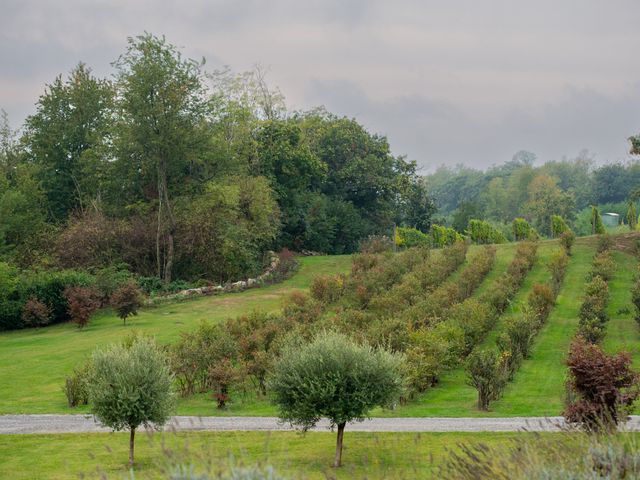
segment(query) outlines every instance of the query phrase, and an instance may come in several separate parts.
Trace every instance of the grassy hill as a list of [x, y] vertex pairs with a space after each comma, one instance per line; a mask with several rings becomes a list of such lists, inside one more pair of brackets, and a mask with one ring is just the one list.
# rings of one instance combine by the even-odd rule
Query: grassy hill
[[[216, 321], [258, 309], [275, 311], [281, 307], [282, 298], [291, 291], [307, 289], [314, 275], [349, 271], [350, 258], [346, 256], [304, 258], [299, 272], [281, 284], [239, 293], [210, 297], [146, 309], [126, 327], [107, 310], [98, 315], [85, 330], [79, 330], [73, 325], [59, 325], [42, 329], [3, 333], [0, 337], [0, 363], [3, 367], [0, 383], [0, 413], [73, 413], [87, 410], [68, 408], [61, 387], [65, 377], [75, 366], [84, 361], [96, 346], [117, 341], [134, 329], [154, 334], [160, 342], [167, 343], [202, 320]], [[569, 343], [577, 328], [577, 315], [582, 299], [586, 278], [596, 246], [595, 238], [583, 237], [576, 242], [563, 285], [552, 313], [536, 340], [531, 357], [525, 361], [501, 399], [493, 403], [490, 412], [480, 412], [475, 408], [476, 391], [467, 385], [462, 367], [444, 373], [438, 384], [414, 401], [393, 411], [375, 411], [376, 416], [532, 416], [558, 415], [563, 408], [565, 368], [564, 360]], [[604, 347], [611, 351], [622, 349], [630, 350], [637, 359], [640, 349], [640, 330], [633, 319], [630, 301], [630, 286], [637, 268], [637, 261], [630, 251], [631, 237], [619, 236], [615, 252], [616, 272], [610, 284], [611, 298], [608, 306], [610, 317]], [[270, 403], [250, 393], [235, 395], [236, 401], [225, 411], [216, 410], [209, 394], [202, 394], [179, 400], [178, 414], [215, 415], [272, 415], [276, 413]], [[558, 246], [556, 241], [545, 241], [540, 244], [537, 263], [527, 275], [521, 289], [484, 341], [485, 346], [493, 345], [506, 319], [519, 314], [533, 285], [549, 281], [545, 263]], [[496, 264], [473, 295], [477, 298], [500, 276], [512, 259], [515, 251], [515, 244], [498, 245]], [[477, 247], [471, 247], [471, 256]]]
[[134, 329], [154, 335], [159, 342], [168, 343], [176, 339], [180, 332], [192, 328], [202, 320], [217, 321], [248, 313], [256, 309], [275, 311], [281, 308], [282, 299], [293, 291], [307, 289], [315, 275], [331, 273], [347, 272], [350, 267], [350, 256], [302, 257], [299, 271], [291, 278], [279, 284], [237, 293], [206, 297], [144, 309], [125, 326], [111, 311], [106, 310], [96, 315], [87, 327], [80, 330], [73, 324], [62, 324], [39, 329], [4, 332], [0, 334], [0, 363], [2, 370], [0, 377], [0, 414], [13, 413], [74, 413], [83, 409], [68, 409], [62, 390], [65, 376], [87, 359], [95, 347], [119, 341]]

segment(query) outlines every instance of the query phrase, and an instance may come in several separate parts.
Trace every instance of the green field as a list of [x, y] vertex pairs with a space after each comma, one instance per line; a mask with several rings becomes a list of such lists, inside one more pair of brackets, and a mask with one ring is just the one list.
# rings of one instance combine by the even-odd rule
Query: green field
[[[257, 309], [275, 311], [281, 307], [283, 297], [290, 292], [307, 288], [315, 274], [347, 272], [350, 264], [349, 256], [303, 258], [300, 271], [283, 283], [240, 293], [209, 297], [146, 309], [126, 327], [110, 312], [101, 312], [84, 331], [70, 324], [39, 329], [4, 333], [0, 335], [0, 361], [3, 366], [0, 382], [0, 413], [75, 413], [87, 411], [87, 407], [69, 409], [61, 389], [65, 377], [75, 366], [84, 361], [96, 346], [119, 340], [135, 328], [155, 335], [161, 343], [172, 342], [180, 332], [194, 327], [201, 320], [217, 321]], [[374, 416], [540, 416], [560, 414], [563, 409], [565, 368], [563, 363], [569, 343], [576, 332], [578, 311], [582, 300], [586, 277], [595, 249], [595, 239], [586, 237], [577, 240], [557, 303], [546, 324], [537, 336], [531, 357], [525, 361], [500, 400], [493, 403], [490, 412], [480, 412], [475, 409], [476, 391], [466, 384], [464, 370], [460, 368], [444, 373], [439, 383], [415, 401], [391, 411], [374, 410]], [[611, 298], [608, 309], [611, 316], [604, 345], [609, 352], [624, 349], [632, 352], [636, 360], [640, 351], [640, 330], [633, 318], [630, 301], [630, 286], [637, 268], [637, 260], [627, 252], [616, 251], [614, 255], [617, 265], [615, 276], [610, 283]], [[216, 410], [209, 394], [201, 394], [180, 400], [177, 413], [197, 415], [276, 415], [276, 410], [264, 399], [256, 399], [255, 393], [236, 393], [233, 401], [225, 411]], [[528, 274], [520, 291], [484, 341], [484, 346], [493, 346], [505, 320], [511, 316], [518, 315], [533, 285], [550, 279], [545, 264], [549, 257], [559, 247], [556, 241], [545, 241], [540, 244], [537, 262]], [[499, 245], [495, 266], [473, 295], [478, 296], [502, 274], [513, 257], [516, 244]], [[469, 256], [478, 248], [472, 246]], [[450, 278], [455, 279], [461, 268]]]
[[[170, 469], [170, 461], [199, 465], [211, 464], [214, 472], [227, 467], [230, 455], [237, 463], [271, 465], [279, 472], [293, 478], [330, 479], [434, 478], [439, 465], [451, 450], [456, 450], [459, 443], [481, 442], [488, 445], [505, 445], [517, 435], [528, 435], [513, 433], [374, 433], [350, 432], [345, 433], [344, 467], [337, 470], [331, 467], [335, 446], [335, 434], [330, 432], [311, 432], [304, 435], [293, 432], [200, 432], [145, 435], [139, 434], [136, 444], [136, 479], [156, 478]], [[4, 435], [0, 436], [0, 452], [11, 450], [11, 455], [0, 455], [0, 477], [14, 480], [61, 479], [77, 479], [82, 474], [87, 478], [129, 479], [126, 463], [128, 456], [128, 435], [118, 433], [111, 434]], [[34, 463], [34, 451], [38, 456], [38, 461]]]
[[[206, 297], [144, 309], [125, 326], [111, 311], [105, 311], [97, 314], [86, 328], [80, 330], [73, 324], [63, 324], [44, 328], [0, 333], [0, 414], [13, 413], [75, 413], [83, 409], [68, 409], [62, 389], [65, 377], [77, 366], [85, 362], [95, 347], [119, 341], [133, 330], [138, 330], [154, 335], [159, 342], [168, 343], [175, 340], [180, 332], [192, 328], [203, 320], [218, 321], [231, 317], [249, 313], [254, 310], [276, 311], [281, 308], [283, 298], [295, 290], [307, 289], [316, 274], [347, 272], [350, 267], [350, 256], [318, 256], [302, 258], [299, 271], [291, 278], [279, 284], [232, 294]], [[199, 413], [207, 413], [212, 403], [202, 401]], [[191, 411], [188, 406], [184, 409], [181, 413]]]

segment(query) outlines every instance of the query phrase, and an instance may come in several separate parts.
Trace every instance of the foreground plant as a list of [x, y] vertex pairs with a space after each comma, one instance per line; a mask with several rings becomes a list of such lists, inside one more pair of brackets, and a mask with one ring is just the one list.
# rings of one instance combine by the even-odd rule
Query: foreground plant
[[348, 337], [337, 333], [321, 333], [307, 346], [290, 346], [284, 349], [282, 356], [275, 366], [270, 385], [274, 401], [279, 408], [282, 420], [301, 427], [303, 431], [313, 428], [322, 417], [328, 418], [332, 426], [337, 426], [337, 440], [334, 467], [341, 467], [344, 430], [347, 422], [364, 420], [370, 410], [376, 406], [389, 407], [401, 396], [404, 387], [403, 374], [404, 367], [402, 358], [387, 351], [353, 343]]
[[567, 363], [570, 375], [569, 386], [571, 390], [578, 398], [567, 406], [564, 415], [568, 422], [580, 424], [584, 429], [591, 431], [608, 430], [614, 429], [623, 419], [623, 415], [633, 404], [640, 394], [640, 375], [631, 369], [631, 356], [624, 352], [613, 355], [608, 355], [598, 346], [579, 338], [572, 343]]
[[507, 445], [491, 445], [483, 443], [463, 444], [453, 451], [433, 478], [459, 480], [546, 480], [559, 479], [582, 480], [619, 480], [640, 478], [640, 455], [636, 437], [627, 433], [596, 436], [578, 432], [565, 432], [551, 434], [519, 435], [511, 439]]
[[93, 355], [93, 370], [88, 383], [89, 401], [93, 413], [100, 423], [116, 431], [128, 429], [130, 433], [129, 454], [129, 465], [133, 467], [135, 431], [140, 426], [159, 428], [167, 422], [175, 405], [172, 390], [173, 379], [161, 350], [150, 337], [137, 336], [127, 345], [113, 345], [103, 350], [97, 350]]

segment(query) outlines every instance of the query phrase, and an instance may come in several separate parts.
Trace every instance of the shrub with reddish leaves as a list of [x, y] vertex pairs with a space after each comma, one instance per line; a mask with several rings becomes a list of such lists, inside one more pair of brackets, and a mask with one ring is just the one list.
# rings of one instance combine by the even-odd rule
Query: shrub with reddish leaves
[[110, 304], [117, 314], [123, 320], [123, 324], [126, 324], [126, 320], [129, 316], [136, 315], [142, 304], [142, 294], [138, 286], [134, 283], [128, 283], [117, 289], [110, 297]]
[[37, 327], [44, 326], [50, 323], [52, 313], [51, 308], [39, 300], [35, 297], [30, 297], [24, 305], [22, 312], [22, 319], [26, 327]]
[[85, 327], [88, 323], [90, 318], [100, 307], [100, 295], [94, 288], [81, 286], [65, 287], [64, 294], [67, 301], [68, 308], [68, 312], [72, 321], [77, 324], [79, 328]]
[[577, 399], [568, 405], [563, 414], [568, 422], [580, 424], [585, 430], [594, 431], [612, 429], [622, 420], [626, 412], [636, 400], [640, 392], [640, 378], [637, 372], [631, 370], [631, 356], [624, 351], [615, 355], [608, 355], [598, 346], [578, 338], [572, 343], [567, 362], [570, 376], [569, 387], [575, 395]]

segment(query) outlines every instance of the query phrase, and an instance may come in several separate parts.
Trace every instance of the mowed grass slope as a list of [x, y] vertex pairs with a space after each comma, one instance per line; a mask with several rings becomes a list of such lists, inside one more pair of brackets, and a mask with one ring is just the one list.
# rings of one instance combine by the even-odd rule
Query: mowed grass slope
[[[294, 432], [197, 432], [146, 435], [142, 433], [136, 436], [135, 479], [170, 478], [165, 474], [171, 470], [170, 461], [199, 466], [210, 465], [216, 479], [219, 472], [228, 468], [230, 455], [237, 465], [272, 465], [279, 474], [298, 479], [392, 479], [438, 478], [437, 469], [452, 451], [459, 450], [458, 444], [480, 442], [486, 445], [505, 446], [517, 435], [532, 435], [519, 433], [368, 433], [346, 431], [342, 469], [331, 468], [335, 446], [335, 432], [310, 432], [304, 435]], [[121, 479], [131, 477], [126, 466], [128, 455], [128, 433], [108, 434], [4, 435], [0, 435], [0, 477], [15, 480], [98, 478]], [[38, 461], [34, 461], [34, 452], [38, 453]], [[552, 433], [544, 436], [553, 438]]]
[[5, 332], [0, 334], [0, 414], [13, 413], [78, 413], [84, 409], [68, 409], [62, 387], [65, 378], [76, 366], [80, 366], [97, 346], [120, 341], [134, 329], [153, 335], [160, 343], [169, 343], [177, 339], [180, 332], [194, 328], [201, 321], [220, 321], [227, 318], [249, 313], [254, 310], [277, 311], [282, 307], [283, 298], [294, 291], [307, 289], [315, 275], [348, 272], [350, 268], [350, 256], [318, 256], [301, 258], [301, 266], [294, 276], [282, 283], [238, 293], [207, 297], [143, 309], [138, 316], [131, 318], [126, 326], [110, 311], [99, 312], [87, 327], [80, 331], [74, 324], [62, 324], [40, 329]]

